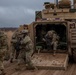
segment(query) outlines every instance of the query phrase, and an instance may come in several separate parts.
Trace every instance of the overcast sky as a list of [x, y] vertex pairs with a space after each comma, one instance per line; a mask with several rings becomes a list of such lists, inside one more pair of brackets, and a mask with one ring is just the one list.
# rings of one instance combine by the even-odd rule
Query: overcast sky
[[52, 2], [54, 2], [54, 0], [0, 0], [0, 27], [19, 27], [19, 25], [24, 24], [29, 24], [33, 21], [35, 20], [35, 11], [40, 10], [41, 10], [45, 7], [43, 7], [43, 3], [47, 1]]

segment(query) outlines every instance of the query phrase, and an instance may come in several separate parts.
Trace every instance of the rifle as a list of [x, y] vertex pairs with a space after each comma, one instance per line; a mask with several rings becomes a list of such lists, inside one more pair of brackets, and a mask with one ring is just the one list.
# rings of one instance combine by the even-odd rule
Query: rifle
[[15, 45], [16, 53], [15, 59], [16, 58], [17, 59], [19, 55], [21, 48], [20, 49], [21, 43], [19, 42], [23, 39], [19, 38], [18, 39]]

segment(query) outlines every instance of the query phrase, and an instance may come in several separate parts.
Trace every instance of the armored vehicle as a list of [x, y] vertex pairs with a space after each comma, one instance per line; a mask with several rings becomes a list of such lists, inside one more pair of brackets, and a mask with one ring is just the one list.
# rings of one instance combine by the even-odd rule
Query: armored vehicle
[[[44, 6], [45, 8], [41, 11], [36, 11], [35, 14], [36, 18], [35, 16], [35, 21], [28, 25], [27, 28], [29, 30], [29, 34], [31, 38], [34, 43], [34, 48], [35, 52], [38, 52], [38, 56], [40, 56], [39, 53], [42, 53], [43, 55], [43, 57], [48, 56], [50, 57], [51, 54], [50, 55], [45, 53], [53, 53], [52, 52], [53, 50], [48, 51], [47, 49], [47, 45], [46, 44], [43, 40], [43, 39], [48, 31], [53, 30], [57, 33], [59, 37], [59, 41], [57, 49], [57, 53], [60, 55], [54, 57], [53, 59], [56, 59], [52, 61], [52, 60], [48, 61], [49, 62], [53, 61], [52, 62], [53, 64], [51, 66], [54, 64], [56, 67], [56, 63], [58, 68], [58, 65], [61, 66], [58, 61], [55, 61], [58, 60], [63, 61], [64, 67], [62, 68], [66, 69], [68, 61], [68, 59], [72, 59], [70, 58], [74, 59], [75, 63], [76, 61], [76, 13], [75, 2], [74, 5], [71, 6], [71, 1], [69, 0], [65, 1], [67, 0], [59, 0], [61, 1], [56, 0], [56, 3], [44, 2]], [[51, 60], [52, 58], [52, 57], [51, 55]], [[46, 62], [46, 61], [42, 61], [45, 62]], [[49, 58], [47, 59], [49, 60]], [[46, 58], [45, 60], [47, 60]], [[50, 66], [49, 64], [48, 66]], [[41, 67], [43, 67], [42, 65]], [[37, 54], [36, 55], [37, 57]], [[60, 57], [62, 58], [59, 58]], [[60, 59], [57, 59], [58, 58]], [[64, 60], [61, 60], [62, 59]]]

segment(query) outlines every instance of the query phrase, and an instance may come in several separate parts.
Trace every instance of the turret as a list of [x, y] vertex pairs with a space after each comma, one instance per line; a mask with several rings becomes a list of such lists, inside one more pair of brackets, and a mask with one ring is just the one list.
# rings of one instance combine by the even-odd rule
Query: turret
[[59, 1], [59, 8], [71, 8], [71, 1], [69, 0], [63, 0]]

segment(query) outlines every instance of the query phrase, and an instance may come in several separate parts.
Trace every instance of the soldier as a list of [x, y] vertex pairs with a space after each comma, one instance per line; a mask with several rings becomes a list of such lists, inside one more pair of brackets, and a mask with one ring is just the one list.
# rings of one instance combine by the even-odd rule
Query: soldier
[[49, 30], [45, 36], [45, 40], [47, 45], [47, 49], [50, 50], [51, 48], [51, 46], [53, 46], [54, 54], [55, 56], [58, 44], [59, 36], [57, 34], [54, 30], [50, 30], [50, 32]]
[[12, 37], [11, 41], [11, 45], [12, 49], [11, 47], [12, 51], [11, 54], [11, 58], [10, 62], [12, 63], [15, 55], [16, 60], [18, 58], [19, 52], [20, 48], [19, 50], [19, 46], [20, 42], [19, 44], [20, 39], [19, 35], [20, 37], [20, 32], [17, 30], [16, 30]]
[[34, 51], [33, 46], [33, 45], [32, 41], [28, 35], [28, 30], [23, 30], [22, 32], [23, 36], [23, 40], [22, 38], [21, 45], [22, 49], [20, 51], [18, 63], [19, 66], [22, 61], [23, 59], [27, 65], [29, 69], [37, 69], [34, 65], [31, 60], [31, 57]]
[[1, 74], [0, 75], [5, 75], [4, 66], [3, 64], [4, 58], [5, 57], [8, 45], [7, 44], [7, 38], [3, 31], [0, 31], [0, 68]]

